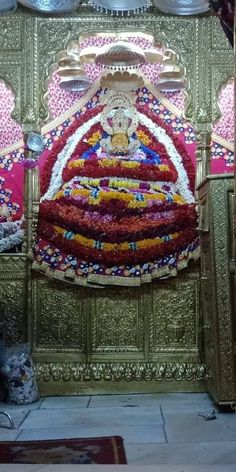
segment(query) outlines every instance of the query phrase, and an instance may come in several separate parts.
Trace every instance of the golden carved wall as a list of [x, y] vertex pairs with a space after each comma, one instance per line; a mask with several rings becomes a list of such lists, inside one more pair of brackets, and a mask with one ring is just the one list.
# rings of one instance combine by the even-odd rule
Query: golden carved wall
[[222, 176], [210, 176], [204, 180], [199, 188], [200, 218], [201, 245], [202, 273], [202, 291], [204, 322], [205, 357], [208, 368], [207, 385], [214, 399], [220, 404], [236, 402], [236, 363], [235, 348], [236, 344], [235, 307], [235, 269], [233, 223], [234, 180], [232, 175]]
[[[203, 355], [202, 319], [199, 287], [200, 275], [198, 265], [193, 265], [175, 278], [139, 288], [126, 289], [122, 288], [88, 289], [66, 286], [31, 272], [26, 255], [0, 255], [0, 295], [2, 316], [8, 320], [8, 342], [30, 339], [37, 368], [41, 394], [68, 394], [88, 392], [161, 391], [198, 391], [204, 389], [205, 365], [202, 361]], [[80, 33], [91, 30], [140, 29], [144, 27], [178, 51], [186, 67], [190, 83], [190, 97], [187, 112], [200, 134], [209, 132], [209, 126], [219, 115], [216, 99], [218, 89], [232, 74], [233, 56], [216, 18], [208, 15], [197, 18], [178, 17], [156, 14], [148, 14], [127, 18], [113, 18], [97, 13], [91, 13], [88, 9], [61, 17], [49, 17], [19, 10], [15, 15], [1, 15], [0, 48], [0, 77], [12, 87], [16, 97], [15, 118], [24, 125], [42, 124], [48, 119], [45, 95], [45, 86], [50, 66], [54, 62], [57, 51], [64, 49], [68, 41], [78, 37]]]

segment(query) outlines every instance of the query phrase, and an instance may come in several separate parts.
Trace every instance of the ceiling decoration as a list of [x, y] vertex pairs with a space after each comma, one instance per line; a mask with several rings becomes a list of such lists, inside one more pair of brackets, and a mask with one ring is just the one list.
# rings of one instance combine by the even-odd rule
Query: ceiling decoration
[[[136, 90], [144, 84], [142, 65], [160, 65], [160, 67], [152, 71], [156, 76], [156, 87], [163, 92], [173, 92], [178, 91], [187, 87], [188, 83], [185, 76], [185, 70], [179, 61], [176, 53], [170, 49], [163, 50], [163, 45], [159, 44], [154, 47], [154, 42], [152, 36], [150, 43], [153, 46], [145, 47], [140, 47], [128, 40], [128, 31], [124, 37], [111, 36], [114, 41], [101, 47], [87, 46], [83, 48], [83, 41], [79, 40], [73, 40], [68, 43], [66, 51], [62, 51], [57, 54], [57, 72], [60, 78], [60, 87], [69, 91], [85, 91], [92, 85], [92, 81], [87, 76], [84, 67], [89, 64], [100, 66], [100, 79], [102, 87], [118, 91], [127, 91]], [[132, 35], [138, 38], [138, 31]], [[96, 41], [96, 32], [93, 35]]]
[[111, 12], [117, 14], [117, 15], [125, 13], [139, 13], [147, 10], [150, 5], [151, 5], [151, 1], [147, 0], [91, 0], [89, 3], [95, 8], [99, 11], [105, 11], [106, 13]]
[[189, 15], [200, 14], [206, 12], [210, 9], [209, 0], [153, 0], [154, 5], [160, 10], [167, 13], [178, 15]]
[[39, 11], [46, 13], [60, 13], [64, 12], [71, 11], [79, 6], [80, 2], [80, 0], [18, 0], [18, 2], [24, 6], [25, 6], [34, 10]]
[[0, 12], [4, 12], [13, 11], [16, 9], [17, 3], [16, 5], [16, 0], [1, 0], [0, 5]]

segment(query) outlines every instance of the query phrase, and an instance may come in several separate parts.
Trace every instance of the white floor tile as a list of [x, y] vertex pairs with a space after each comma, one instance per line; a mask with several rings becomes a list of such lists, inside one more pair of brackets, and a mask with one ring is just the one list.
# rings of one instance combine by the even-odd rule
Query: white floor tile
[[157, 409], [161, 401], [159, 401], [160, 395], [158, 394], [135, 394], [133, 395], [104, 395], [92, 396], [89, 404], [89, 408], [100, 407], [102, 408], [107, 407], [138, 407], [151, 406]]
[[36, 409], [38, 409], [43, 401], [43, 399], [41, 399], [31, 404], [21, 405], [9, 404], [4, 402], [0, 402], [0, 410], [8, 411], [8, 412], [20, 410], [21, 411], [26, 411]]
[[165, 437], [163, 427], [163, 425], [141, 426], [127, 426], [123, 425], [117, 426], [113, 425], [90, 427], [87, 425], [76, 426], [78, 427], [49, 428], [27, 429], [23, 430], [17, 439], [21, 441], [26, 440], [60, 439], [67, 438], [82, 438], [91, 437], [114, 436], [112, 435], [120, 436], [129, 444], [135, 443], [136, 444], [140, 443], [161, 442], [165, 442]]
[[159, 407], [154, 411], [152, 407], [140, 408], [109, 408], [105, 409], [97, 408], [64, 409], [66, 410], [57, 409], [47, 410], [34, 410], [30, 412], [23, 424], [23, 429], [46, 428], [51, 428], [53, 424], [53, 428], [61, 428], [65, 426], [79, 426], [86, 425], [90, 427], [104, 427], [120, 425], [138, 425], [136, 426], [147, 425], [149, 426], [163, 423]]
[[208, 394], [202, 393], [186, 393], [180, 394], [145, 394], [123, 395], [104, 395], [92, 396], [89, 404], [89, 408], [98, 407], [104, 408], [105, 407], [130, 407], [149, 406], [155, 408], [161, 405], [163, 414], [175, 412], [199, 412], [209, 410], [214, 408], [214, 404]]
[[12, 430], [4, 427], [0, 427], [0, 442], [5, 441], [15, 441], [18, 435], [20, 434], [21, 430], [17, 429]]
[[[27, 415], [28, 413], [28, 411], [18, 411], [20, 410], [15, 411], [11, 410], [12, 411], [3, 410], [6, 411], [7, 411], [13, 420], [15, 429], [17, 429], [21, 424]], [[8, 418], [5, 415], [1, 414], [0, 415], [0, 425], [1, 427], [10, 428], [10, 422]]]
[[236, 470], [236, 441], [223, 441], [221, 442], [182, 443], [154, 444], [145, 444], [131, 445], [125, 443], [125, 447], [128, 464], [158, 464], [174, 465], [193, 464], [205, 465], [218, 464], [227, 465], [234, 464]]
[[216, 414], [216, 420], [207, 421], [196, 413], [195, 414], [189, 413], [178, 414], [170, 413], [164, 415], [165, 423], [165, 429], [167, 438], [167, 442], [201, 442], [205, 441], [207, 442], [212, 441], [216, 442], [221, 441], [230, 441], [236, 438], [236, 414]]
[[215, 408], [214, 404], [210, 397], [206, 393], [201, 394], [195, 393], [187, 393], [183, 394], [175, 394], [159, 395], [159, 400], [162, 410], [163, 414], [168, 413], [175, 413], [182, 412], [180, 413], [191, 412], [200, 412], [208, 410], [211, 410]]
[[40, 406], [40, 409], [66, 409], [81, 408], [85, 408], [87, 407], [90, 400], [90, 396], [66, 396], [64, 397], [48, 397], [43, 400]]

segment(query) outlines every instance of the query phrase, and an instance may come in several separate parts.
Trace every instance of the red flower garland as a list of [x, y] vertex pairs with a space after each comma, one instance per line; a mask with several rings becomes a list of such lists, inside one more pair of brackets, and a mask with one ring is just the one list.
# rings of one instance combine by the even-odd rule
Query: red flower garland
[[154, 238], [158, 236], [163, 236], [173, 232], [178, 232], [188, 226], [193, 225], [196, 221], [196, 213], [194, 205], [190, 205], [184, 209], [180, 206], [173, 214], [173, 211], [168, 215], [157, 220], [148, 219], [146, 214], [140, 217], [125, 217], [118, 219], [114, 217], [104, 222], [95, 218], [93, 212], [89, 213], [77, 208], [73, 205], [63, 205], [55, 201], [53, 202], [46, 201], [41, 204], [40, 211], [40, 217], [56, 225], [59, 225], [76, 233], [79, 233], [89, 238], [110, 242], [116, 242], [135, 241], [148, 238]]
[[[57, 159], [58, 155], [64, 148], [69, 137], [75, 133], [78, 128], [82, 126], [85, 122], [89, 120], [98, 114], [103, 110], [103, 106], [99, 105], [92, 109], [88, 110], [73, 121], [73, 122], [64, 132], [63, 136], [61, 136], [59, 140], [55, 143], [44, 165], [41, 176], [41, 193], [44, 194], [47, 190], [50, 183], [51, 176], [54, 165]], [[88, 143], [80, 142], [81, 150], [82, 153], [89, 149], [90, 145]]]
[[110, 177], [118, 177], [129, 178], [147, 181], [157, 181], [176, 182], [177, 176], [177, 171], [163, 171], [159, 169], [158, 165], [148, 164], [144, 164], [140, 162], [138, 167], [134, 168], [122, 167], [122, 160], [117, 160], [117, 165], [107, 167], [103, 167], [99, 165], [100, 159], [94, 156], [84, 162], [84, 167], [79, 167], [65, 168], [63, 172], [63, 181], [66, 182], [77, 176], [81, 176], [97, 178]]
[[[164, 201], [160, 202], [153, 202], [150, 206], [146, 207], [136, 208], [131, 208], [127, 207], [127, 202], [114, 199], [109, 200], [100, 202], [98, 208], [95, 208], [94, 205], [88, 203], [87, 201], [75, 199], [68, 196], [57, 198], [57, 202], [61, 202], [67, 204], [67, 205], [71, 204], [78, 208], [80, 208], [89, 211], [98, 211], [102, 214], [111, 214], [115, 215], [119, 218], [125, 215], [140, 215], [155, 212], [174, 210], [180, 206], [177, 202], [172, 203]], [[190, 204], [182, 204], [181, 207], [187, 209]]]
[[56, 247], [61, 248], [68, 253], [87, 261], [91, 261], [95, 263], [101, 263], [107, 265], [107, 266], [144, 263], [146, 261], [153, 261], [170, 254], [173, 254], [182, 249], [189, 244], [194, 241], [197, 235], [196, 229], [188, 228], [175, 239], [163, 243], [153, 248], [147, 248], [140, 250], [127, 250], [120, 252], [113, 251], [108, 252], [93, 248], [89, 248], [75, 241], [66, 239], [62, 236], [55, 233], [54, 225], [41, 220], [39, 224], [38, 230], [40, 237], [45, 238], [53, 243]]

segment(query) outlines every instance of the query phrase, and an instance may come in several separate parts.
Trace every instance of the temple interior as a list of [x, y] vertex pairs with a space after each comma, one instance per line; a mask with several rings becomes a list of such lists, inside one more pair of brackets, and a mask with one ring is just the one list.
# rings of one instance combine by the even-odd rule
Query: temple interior
[[[113, 444], [114, 458], [92, 455], [92, 446], [73, 462], [52, 458], [40, 463], [40, 447], [34, 450], [34, 462], [28, 449], [16, 463], [132, 464], [161, 465], [191, 464], [195, 466], [209, 465], [206, 470], [232, 471], [236, 463], [235, 443], [236, 421], [236, 346], [234, 122], [234, 0], [152, 0], [91, 0], [3, 0], [0, 4], [0, 370], [0, 439], [9, 443], [76, 438], [122, 437], [126, 449]], [[0, 471], [2, 462], [14, 463], [11, 453], [3, 455], [0, 442]], [[9, 418], [14, 423], [11, 430], [7, 427]]]

